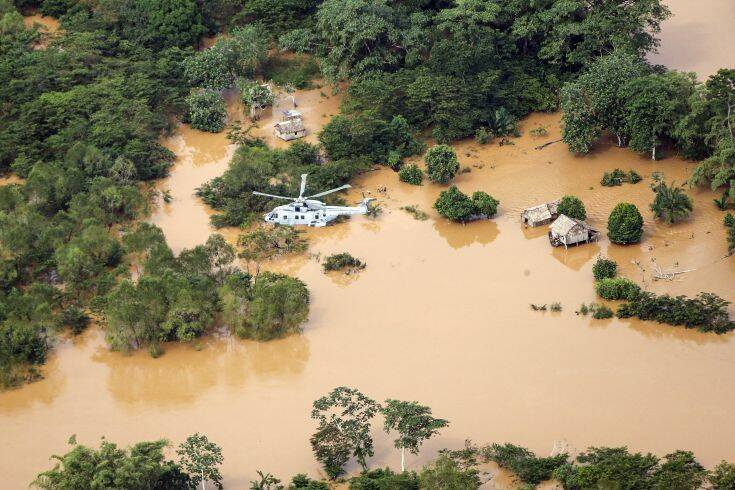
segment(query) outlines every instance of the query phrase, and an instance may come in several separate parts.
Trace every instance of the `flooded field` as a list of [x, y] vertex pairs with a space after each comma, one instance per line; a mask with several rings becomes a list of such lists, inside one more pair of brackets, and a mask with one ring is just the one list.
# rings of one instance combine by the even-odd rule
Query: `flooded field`
[[[634, 168], [646, 176], [659, 169], [670, 179], [685, 180], [693, 165], [672, 157], [656, 162], [605, 144], [588, 157], [574, 158], [560, 142], [536, 151], [535, 146], [558, 137], [558, 115], [535, 115], [524, 122], [523, 131], [544, 124], [551, 134], [542, 138], [522, 137], [509, 146], [457, 144], [462, 165], [472, 168], [455, 180], [463, 191], [484, 190], [502, 201], [497, 219], [463, 226], [438, 219], [430, 208], [441, 186], [414, 187], [399, 183], [396, 174], [384, 168], [362, 176], [348, 198], [356, 201], [364, 191], [378, 197], [384, 212], [377, 220], [359, 216], [344, 224], [307, 231], [313, 253], [349, 252], [367, 261], [367, 269], [357, 276], [324, 275], [316, 261], [302, 254], [268, 266], [300, 277], [309, 284], [313, 300], [310, 318], [303, 335], [263, 344], [219, 336], [206, 339], [200, 351], [186, 345], [170, 345], [161, 359], [152, 359], [144, 352], [128, 356], [107, 352], [101, 333], [93, 328], [78, 339], [61, 343], [44, 371], [46, 380], [0, 395], [0, 424], [19, 459], [0, 464], [0, 472], [19, 485], [50, 464], [46, 455], [63, 450], [70, 434], [92, 445], [103, 435], [122, 443], [165, 436], [176, 443], [195, 430], [205, 433], [224, 447], [226, 485], [241, 489], [259, 468], [284, 476], [301, 471], [319, 472], [308, 446], [310, 402], [336, 385], [351, 385], [378, 399], [394, 397], [421, 400], [453, 424], [408, 463], [414, 469], [432, 458], [440, 447], [459, 446], [467, 436], [477, 441], [514, 441], [547, 455], [556, 440], [566, 439], [573, 447], [625, 444], [662, 453], [678, 448], [693, 449], [707, 466], [735, 456], [731, 408], [735, 402], [734, 336], [720, 336], [636, 321], [596, 321], [573, 313], [580, 303], [594, 300], [591, 266], [598, 253], [617, 259], [624, 274], [658, 291], [693, 294], [705, 289], [735, 299], [735, 261], [726, 254], [722, 215], [711, 203], [712, 193], [692, 189], [696, 210], [689, 221], [672, 227], [652, 223], [647, 207], [652, 197], [648, 178], [639, 184], [603, 189], [598, 184], [604, 170]], [[230, 151], [221, 135], [204, 135], [184, 128], [169, 144], [183, 157], [162, 186], [171, 190], [174, 200], [153, 216], [177, 251], [204, 241], [209, 231], [208, 212], [190, 190], [225, 169]], [[523, 207], [567, 193], [577, 194], [586, 202], [591, 224], [603, 230], [608, 213], [619, 200], [635, 202], [647, 218], [643, 244], [629, 247], [610, 246], [607, 241], [566, 250], [550, 248], [545, 228], [523, 229], [518, 214]], [[697, 269], [676, 282], [651, 282], [651, 259], [664, 266]], [[399, 462], [389, 440], [376, 427], [376, 453], [373, 466]], [[329, 112], [337, 107], [334, 100], [302, 94], [300, 107], [306, 114], [311, 100]], [[562, 302], [562, 313], [532, 312], [528, 303]], [[413, 203], [430, 214], [428, 221], [417, 221], [399, 208]]]
[[674, 15], [662, 25], [660, 53], [650, 56], [651, 61], [662, 64], [674, 69], [697, 72], [702, 81], [721, 68], [733, 68], [735, 61], [732, 48], [735, 43], [735, 2], [728, 0], [701, 0], [696, 2], [689, 0], [667, 0], [666, 3]]
[[[350, 385], [377, 399], [414, 399], [431, 406], [437, 416], [451, 420], [451, 426], [426, 445], [420, 456], [406, 458], [410, 470], [430, 461], [441, 447], [459, 447], [468, 436], [478, 443], [511, 441], [548, 455], [556, 441], [565, 440], [578, 450], [590, 445], [623, 445], [664, 454], [678, 448], [693, 450], [707, 467], [735, 456], [732, 408], [735, 404], [735, 335], [714, 335], [640, 321], [596, 320], [574, 314], [580, 303], [595, 301], [591, 269], [594, 258], [603, 253], [618, 261], [622, 274], [655, 291], [693, 295], [705, 289], [735, 301], [735, 257], [727, 258], [722, 214], [712, 203], [713, 193], [700, 189], [687, 190], [696, 203], [691, 219], [674, 227], [655, 223], [648, 208], [653, 195], [649, 187], [651, 172], [662, 171], [668, 180], [685, 181], [695, 164], [669, 155], [657, 163], [605, 142], [587, 157], [573, 157], [561, 142], [539, 150], [534, 147], [559, 138], [559, 114], [534, 115], [522, 122], [523, 136], [505, 147], [464, 142], [455, 145], [462, 165], [470, 168], [453, 181], [464, 191], [484, 190], [502, 202], [496, 219], [461, 226], [439, 218], [431, 207], [443, 186], [401, 184], [393, 171], [382, 168], [359, 177], [347, 198], [353, 203], [369, 192], [384, 209], [379, 218], [356, 217], [343, 224], [306, 231], [312, 255], [348, 251], [368, 264], [358, 276], [324, 275], [318, 262], [306, 255], [287, 257], [266, 267], [296, 275], [307, 283], [312, 294], [311, 315], [302, 335], [265, 343], [238, 340], [224, 334], [205, 337], [199, 350], [189, 345], [167, 345], [165, 355], [155, 360], [142, 351], [129, 356], [108, 352], [101, 331], [94, 327], [75, 339], [60, 341], [43, 370], [44, 380], [0, 394], [0, 431], [10, 456], [0, 459], [0, 472], [9, 488], [24, 488], [38, 472], [53, 465], [48, 456], [67, 451], [66, 440], [74, 433], [80, 443], [96, 445], [102, 436], [122, 444], [164, 437], [177, 444], [193, 432], [202, 432], [223, 447], [225, 487], [244, 488], [259, 468], [285, 478], [302, 471], [320, 474], [307, 442], [315, 426], [309, 417], [312, 401], [338, 385]], [[179, 157], [168, 178], [158, 183], [173, 199], [157, 208], [149, 219], [162, 228], [175, 252], [203, 243], [214, 230], [208, 223], [211, 212], [193, 193], [197, 186], [224, 172], [234, 151], [223, 133], [212, 135], [183, 127], [165, 142]], [[585, 201], [591, 225], [604, 232], [608, 214], [618, 201], [635, 202], [646, 219], [643, 243], [627, 247], [610, 245], [607, 240], [566, 250], [549, 246], [546, 227], [523, 229], [518, 216], [522, 208], [573, 193]], [[338, 112], [339, 97], [319, 88], [295, 94], [312, 142], [321, 126]], [[639, 184], [604, 189], [598, 184], [604, 171], [635, 169], [646, 178]], [[376, 454], [370, 465], [398, 465], [401, 458], [379, 426], [375, 426]], [[281, 110], [293, 107], [290, 98], [282, 97], [274, 110], [264, 114], [259, 131], [274, 146], [287, 145], [270, 134]], [[674, 282], [652, 281], [653, 260], [663, 268], [695, 269]], [[533, 312], [528, 304], [556, 302], [563, 304], [562, 313]], [[421, 222], [399, 208], [415, 204], [430, 216]], [[514, 488], [505, 474], [492, 481], [497, 488]], [[231, 98], [230, 120], [240, 119], [242, 111]], [[549, 135], [532, 138], [529, 129], [546, 126]], [[221, 230], [232, 241], [239, 230]]]

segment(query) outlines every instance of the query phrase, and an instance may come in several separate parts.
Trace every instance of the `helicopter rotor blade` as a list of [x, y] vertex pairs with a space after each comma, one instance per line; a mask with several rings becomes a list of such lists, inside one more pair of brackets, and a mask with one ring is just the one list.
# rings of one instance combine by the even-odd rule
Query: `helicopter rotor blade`
[[347, 184], [343, 185], [343, 186], [326, 191], [310, 196], [307, 197], [307, 199], [310, 199], [319, 197], [327, 195], [336, 192], [346, 189], [351, 188], [351, 185]]
[[300, 199], [303, 197], [306, 187], [307, 174], [302, 174], [301, 177], [301, 182], [299, 198]]
[[256, 191], [251, 192], [255, 195], [278, 199], [290, 200], [294, 201], [298, 199], [297, 198], [291, 197], [281, 196], [264, 193]]

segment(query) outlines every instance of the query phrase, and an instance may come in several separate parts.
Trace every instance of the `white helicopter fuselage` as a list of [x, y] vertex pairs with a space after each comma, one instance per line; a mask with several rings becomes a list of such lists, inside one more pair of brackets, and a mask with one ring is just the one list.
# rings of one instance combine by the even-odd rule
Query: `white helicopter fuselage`
[[264, 216], [265, 221], [271, 223], [291, 226], [300, 225], [314, 227], [321, 227], [325, 226], [340, 216], [348, 216], [367, 213], [369, 199], [365, 199], [357, 207], [337, 206], [330, 206], [326, 205], [320, 201], [307, 199], [308, 200], [299, 200], [275, 208]]

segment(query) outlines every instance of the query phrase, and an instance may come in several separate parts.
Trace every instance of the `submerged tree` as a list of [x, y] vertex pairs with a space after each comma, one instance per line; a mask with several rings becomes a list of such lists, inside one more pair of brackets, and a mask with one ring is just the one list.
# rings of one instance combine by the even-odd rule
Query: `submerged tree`
[[622, 244], [628, 244], [640, 242], [643, 232], [643, 218], [636, 206], [629, 203], [620, 203], [615, 206], [608, 219], [608, 236], [613, 243]]
[[430, 180], [436, 183], [445, 184], [449, 182], [456, 174], [459, 170], [459, 164], [457, 160], [456, 153], [452, 147], [447, 145], [438, 145], [429, 149], [425, 158], [427, 173]]
[[392, 430], [398, 431], [399, 437], [394, 440], [395, 447], [401, 450], [401, 472], [405, 471], [405, 450], [407, 449], [413, 454], [418, 454], [420, 446], [427, 440], [438, 433], [439, 429], [449, 426], [449, 422], [443, 419], [433, 418], [431, 409], [416, 402], [403, 401], [388, 399], [381, 409], [384, 419], [384, 430], [388, 433]]
[[566, 216], [580, 220], [586, 220], [586, 210], [582, 200], [575, 196], [566, 195], [562, 197], [557, 209], [558, 213], [566, 215]]

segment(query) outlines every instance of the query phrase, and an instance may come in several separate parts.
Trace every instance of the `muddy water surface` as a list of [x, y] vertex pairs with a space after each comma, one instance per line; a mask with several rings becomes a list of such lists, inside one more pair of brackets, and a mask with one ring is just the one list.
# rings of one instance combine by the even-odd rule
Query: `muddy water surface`
[[735, 43], [735, 3], [731, 0], [664, 0], [674, 15], [662, 25], [660, 53], [651, 56], [651, 61], [662, 64], [674, 69], [697, 72], [702, 81], [721, 68], [735, 68], [735, 55], [732, 50]]
[[[459, 446], [468, 435], [476, 441], [513, 441], [546, 455], [562, 438], [578, 449], [590, 444], [623, 445], [664, 454], [679, 447], [693, 450], [709, 466], [723, 458], [734, 460], [735, 343], [732, 335], [720, 336], [636, 321], [596, 321], [573, 313], [580, 303], [593, 301], [591, 265], [597, 254], [604, 253], [619, 261], [622, 273], [655, 290], [693, 295], [704, 289], [735, 300], [735, 261], [725, 256], [724, 231], [710, 191], [692, 190], [696, 210], [689, 221], [672, 227], [654, 223], [648, 210], [650, 174], [657, 169], [681, 183], [693, 166], [673, 157], [654, 163], [627, 151], [602, 144], [590, 157], [574, 158], [560, 142], [536, 151], [535, 146], [558, 137], [558, 115], [535, 115], [523, 123], [524, 132], [543, 124], [551, 133], [544, 138], [523, 137], [506, 146], [457, 144], [461, 164], [472, 169], [455, 180], [463, 191], [485, 190], [502, 201], [497, 219], [462, 226], [439, 220], [430, 207], [442, 187], [430, 184], [418, 187], [401, 184], [393, 171], [382, 169], [360, 177], [347, 199], [357, 201], [363, 191], [377, 197], [385, 212], [378, 218], [356, 217], [343, 224], [306, 231], [314, 255], [348, 251], [366, 261], [369, 266], [357, 276], [323, 275], [318, 261], [303, 254], [267, 265], [300, 277], [309, 284], [313, 303], [305, 334], [263, 344], [218, 335], [204, 340], [201, 351], [185, 345], [171, 345], [161, 359], [151, 359], [144, 351], [130, 356], [107, 352], [101, 333], [93, 328], [75, 341], [61, 343], [44, 369], [46, 380], [0, 395], [0, 426], [14, 457], [0, 459], [0, 472], [14, 488], [29, 482], [38, 471], [51, 465], [47, 455], [65, 450], [69, 435], [94, 445], [102, 435], [124, 444], [164, 436], [176, 443], [197, 430], [223, 446], [225, 484], [231, 488], [243, 488], [259, 468], [284, 477], [302, 471], [319, 474], [307, 441], [314, 427], [308, 415], [313, 400], [337, 385], [355, 386], [377, 399], [392, 397], [422, 401], [453, 423], [418, 456], [407, 459], [413, 469], [431, 459], [440, 447]], [[203, 242], [210, 231], [207, 211], [192, 194], [194, 188], [224, 170], [232, 149], [220, 135], [206, 135], [185, 128], [168, 143], [181, 158], [162, 188], [170, 189], [175, 200], [152, 216], [177, 251]], [[579, 195], [586, 203], [592, 225], [604, 230], [607, 215], [619, 200], [637, 203], [647, 219], [643, 244], [629, 247], [610, 246], [607, 241], [566, 250], [550, 248], [545, 228], [523, 229], [518, 216], [522, 208], [568, 193]], [[647, 179], [636, 185], [600, 188], [601, 174], [616, 167], [637, 169]], [[336, 112], [336, 101], [314, 91], [296, 98], [307, 115], [309, 96], [316, 106], [305, 122], [317, 125], [319, 111]], [[374, 465], [398, 464], [399, 456], [377, 426]], [[653, 259], [662, 266], [695, 269], [676, 282], [652, 282]], [[562, 313], [532, 312], [528, 303], [562, 302]], [[428, 221], [417, 221], [399, 207], [413, 203], [430, 214]]]

